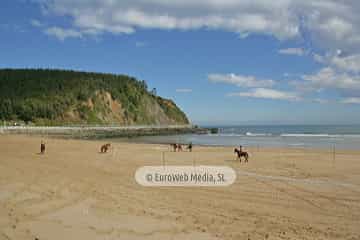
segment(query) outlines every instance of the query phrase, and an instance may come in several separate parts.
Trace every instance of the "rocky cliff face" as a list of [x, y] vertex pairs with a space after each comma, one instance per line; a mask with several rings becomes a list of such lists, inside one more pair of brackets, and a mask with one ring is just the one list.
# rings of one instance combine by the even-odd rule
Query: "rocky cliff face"
[[186, 116], [176, 105], [173, 101], [153, 96], [143, 96], [138, 105], [138, 112], [132, 116], [128, 114], [121, 101], [114, 99], [110, 92], [104, 91], [96, 91], [93, 97], [89, 98], [85, 101], [79, 102], [70, 107], [64, 114], [57, 119], [57, 121], [72, 123], [92, 124], [125, 125], [135, 125], [139, 124], [150, 125], [163, 125], [188, 124], [189, 122]]

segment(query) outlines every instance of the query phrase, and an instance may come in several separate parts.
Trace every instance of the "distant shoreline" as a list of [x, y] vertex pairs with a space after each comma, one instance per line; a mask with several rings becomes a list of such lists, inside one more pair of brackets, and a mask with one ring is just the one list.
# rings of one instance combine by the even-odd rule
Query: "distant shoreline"
[[143, 126], [67, 126], [69, 127], [63, 126], [16, 126], [0, 127], [0, 134], [14, 134], [37, 135], [46, 135], [54, 137], [81, 139], [91, 139], [114, 138], [120, 138], [122, 137], [127, 138], [143, 136], [156, 136], [161, 135], [184, 134], [206, 134], [209, 130], [191, 125], [155, 125], [147, 126]]

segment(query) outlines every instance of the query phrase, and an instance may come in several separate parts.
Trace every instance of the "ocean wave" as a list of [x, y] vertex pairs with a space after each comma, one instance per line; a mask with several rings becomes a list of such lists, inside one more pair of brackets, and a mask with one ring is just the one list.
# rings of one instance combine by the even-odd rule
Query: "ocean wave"
[[317, 133], [259, 133], [247, 132], [243, 134], [244, 133], [236, 133], [224, 132], [222, 133], [212, 134], [208, 134], [208, 136], [223, 137], [295, 137], [312, 138], [310, 137], [317, 138], [334, 138], [338, 139], [343, 138], [341, 139], [348, 138], [360, 138], [360, 134], [337, 134]]
[[339, 136], [337, 135], [321, 134], [297, 134], [287, 133], [283, 133], [285, 134], [280, 134], [281, 137], [326, 137]]
[[244, 134], [230, 133], [220, 133], [216, 134], [207, 134], [210, 136], [225, 137], [239, 137], [244, 136]]
[[297, 134], [286, 133], [279, 135], [282, 137], [317, 137], [334, 138], [344, 138], [349, 137], [356, 138], [360, 138], [360, 134]]
[[272, 134], [270, 133], [256, 133], [246, 132], [246, 134], [244, 135], [249, 136], [272, 136]]
[[305, 143], [291, 143], [293, 144], [288, 144], [288, 146], [296, 146], [294, 147], [299, 146], [305, 146]]

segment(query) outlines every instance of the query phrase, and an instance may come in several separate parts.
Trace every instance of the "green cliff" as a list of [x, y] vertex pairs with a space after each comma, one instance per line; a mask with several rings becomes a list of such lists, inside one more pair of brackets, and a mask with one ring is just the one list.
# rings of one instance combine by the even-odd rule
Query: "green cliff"
[[159, 125], [188, 124], [189, 122], [186, 116], [176, 105], [172, 100], [162, 98], [148, 91], [146, 83], [125, 75], [119, 75], [61, 70], [31, 69], [0, 69], [0, 120], [22, 122], [27, 124], [44, 125], [93, 124], [108, 125]]

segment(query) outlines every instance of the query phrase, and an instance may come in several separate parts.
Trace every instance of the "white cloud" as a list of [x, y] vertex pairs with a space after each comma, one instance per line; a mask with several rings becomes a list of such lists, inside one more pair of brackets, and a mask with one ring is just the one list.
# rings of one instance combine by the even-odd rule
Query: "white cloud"
[[224, 83], [231, 84], [235, 85], [239, 87], [269, 87], [273, 86], [275, 82], [273, 80], [263, 79], [257, 79], [256, 77], [252, 76], [248, 76], [238, 75], [231, 73], [229, 74], [209, 74], [208, 77], [209, 81], [216, 83]]
[[209, 0], [192, 1], [188, 0], [175, 0], [171, 1], [157, 0], [126, 0], [120, 1], [104, 0], [94, 0], [90, 1], [76, 0], [41, 0], [42, 7], [46, 9], [47, 13], [54, 13], [60, 16], [70, 16], [73, 20], [73, 26], [82, 29], [95, 29], [102, 32], [123, 33], [133, 33], [137, 28], [156, 29], [179, 29], [184, 30], [205, 28], [210, 29], [219, 29], [238, 33], [243, 36], [252, 33], [261, 33], [273, 35], [280, 39], [284, 39], [294, 37], [299, 35], [299, 26], [296, 18], [290, 12], [285, 9], [289, 7], [287, 1], [281, 0], [280, 3], [267, 3], [263, 0], [259, 1]]
[[325, 63], [325, 57], [319, 54], [315, 53], [313, 55], [313, 59], [317, 62], [321, 63]]
[[294, 101], [301, 100], [301, 97], [296, 92], [284, 91], [277, 90], [270, 88], [275, 84], [275, 80], [267, 80], [259, 79], [253, 76], [246, 76], [231, 74], [209, 74], [208, 78], [210, 82], [219, 83], [231, 84], [240, 87], [252, 88], [245, 92], [240, 92], [230, 93], [226, 96], [235, 97], [246, 97], [255, 98], [272, 99]]
[[176, 92], [181, 93], [190, 93], [194, 90], [187, 88], [179, 88], [181, 89], [176, 89]]
[[345, 98], [341, 100], [342, 103], [347, 104], [360, 104], [360, 98], [356, 97], [352, 97], [348, 98]]
[[329, 88], [347, 90], [360, 90], [360, 76], [356, 75], [352, 75], [344, 72], [336, 72], [333, 68], [329, 67], [321, 68], [317, 73], [310, 75], [305, 75], [301, 78], [306, 81], [301, 84], [305, 84], [304, 85], [314, 89]]
[[324, 32], [326, 34], [330, 34], [334, 35], [335, 39], [338, 40], [344, 39], [347, 36], [353, 32], [353, 28], [352, 24], [343, 19], [336, 16], [331, 18], [330, 18], [323, 22], [318, 24], [317, 27], [320, 32]]
[[351, 55], [343, 57], [339, 56], [335, 56], [330, 59], [330, 64], [336, 67], [341, 70], [345, 71], [356, 72], [360, 72], [360, 54], [354, 54], [356, 55]]
[[306, 54], [306, 50], [305, 52], [302, 48], [288, 48], [286, 49], [280, 49], [279, 52], [281, 54], [289, 55], [293, 55], [302, 56]]
[[67, 38], [82, 38], [83, 34], [80, 32], [73, 29], [65, 29], [57, 27], [50, 27], [52, 28], [47, 28], [45, 31], [45, 33], [49, 35], [54, 36], [60, 40], [63, 41]]
[[323, 55], [313, 54], [314, 60], [324, 65], [324, 66], [315, 73], [302, 75], [299, 80], [290, 82], [291, 85], [295, 86], [296, 90], [302, 93], [319, 92], [333, 90], [337, 92], [348, 100], [359, 96], [360, 84], [360, 54], [355, 53], [350, 55], [339, 49], [329, 51]]
[[294, 101], [302, 99], [296, 94], [297, 93], [291, 92], [281, 91], [272, 89], [260, 88], [256, 88], [247, 92], [231, 93], [227, 95], [230, 96], [248, 97], [255, 98], [270, 99], [285, 100]]
[[340, 102], [345, 103], [356, 103], [360, 88], [360, 54], [357, 53], [349, 55], [338, 49], [337, 50], [328, 52], [323, 56], [314, 54], [314, 59], [325, 66], [316, 73], [302, 76], [303, 81], [294, 83], [298, 90], [303, 91], [318, 91], [332, 89], [338, 92], [346, 98]]
[[357, 0], [341, 1], [330, 0], [326, 1], [319, 0], [317, 1], [307, 1], [303, 6], [308, 11], [304, 16], [304, 22], [303, 26], [309, 33], [314, 41], [320, 46], [326, 49], [346, 49], [348, 50], [358, 48], [358, 44], [360, 43], [360, 29], [357, 27], [360, 23], [360, 19], [356, 13], [360, 10], [360, 5]]
[[66, 16], [72, 19], [72, 28], [76, 28], [80, 32], [84, 31], [109, 32], [116, 34], [123, 33], [132, 33], [139, 29], [179, 29], [183, 30], [196, 29], [215, 29], [229, 31], [237, 33], [243, 38], [251, 34], [265, 34], [274, 36], [279, 39], [288, 39], [302, 36], [301, 29], [309, 33], [322, 46], [344, 48], [356, 46], [360, 43], [360, 18], [358, 14], [360, 10], [360, 3], [356, 0], [341, 1], [333, 0], [317, 0], [313, 1], [293, 0], [279, 0], [275, 1], [261, 0], [171, 0], [123, 0], [119, 1], [111, 0], [37, 0], [45, 10], [47, 15], [55, 14], [59, 16]]
[[324, 55], [314, 54], [313, 56], [314, 60], [325, 65], [327, 65], [338, 70], [339, 71], [347, 72], [360, 73], [360, 54], [356, 53], [348, 54], [342, 53], [344, 52], [339, 49], [335, 50], [337, 51], [330, 51], [328, 52]]

